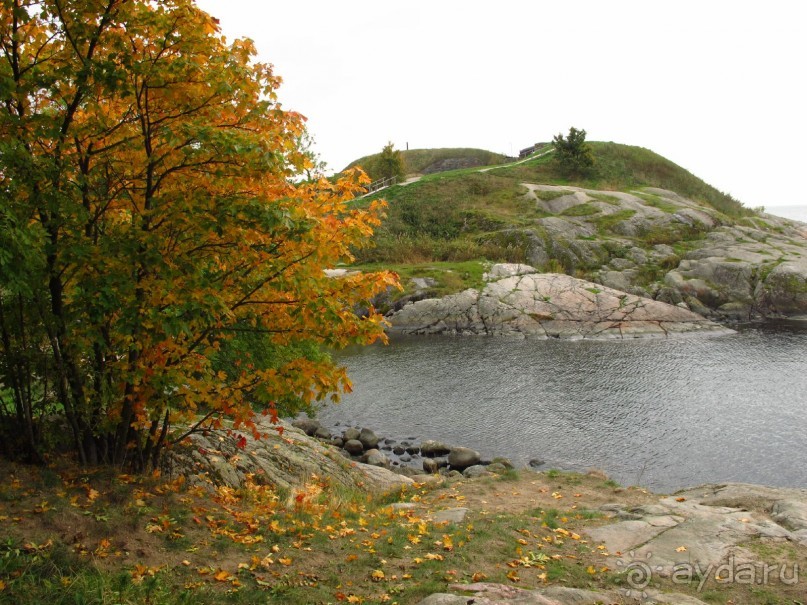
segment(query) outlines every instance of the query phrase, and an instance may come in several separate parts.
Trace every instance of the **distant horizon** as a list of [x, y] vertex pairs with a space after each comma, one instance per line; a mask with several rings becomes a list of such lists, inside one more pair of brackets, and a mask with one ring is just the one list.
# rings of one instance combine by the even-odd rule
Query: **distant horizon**
[[807, 204], [803, 203], [797, 203], [793, 204], [789, 204], [765, 206], [765, 212], [773, 215], [792, 220], [796, 220], [807, 223]]

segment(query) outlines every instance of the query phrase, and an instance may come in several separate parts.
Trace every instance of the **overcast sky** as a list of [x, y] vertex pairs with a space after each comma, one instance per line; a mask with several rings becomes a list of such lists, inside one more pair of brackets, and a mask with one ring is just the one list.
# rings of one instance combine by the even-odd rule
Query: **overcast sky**
[[278, 93], [284, 107], [305, 114], [319, 154], [331, 170], [340, 170], [355, 158], [377, 152], [390, 140], [399, 148], [475, 147], [510, 154], [573, 126], [587, 130], [589, 140], [611, 141], [650, 148], [751, 206], [807, 204], [802, 178], [807, 172], [807, 33], [807, 1], [740, 1], [468, 0], [287, 0], [196, 0], [200, 7], [219, 19], [227, 38], [248, 37], [255, 41], [261, 61], [272, 63], [284, 82]]

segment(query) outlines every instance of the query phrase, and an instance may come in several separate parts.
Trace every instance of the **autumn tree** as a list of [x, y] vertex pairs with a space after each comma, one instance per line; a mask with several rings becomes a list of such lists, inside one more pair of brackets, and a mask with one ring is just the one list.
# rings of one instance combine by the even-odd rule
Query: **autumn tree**
[[[214, 19], [186, 0], [0, 0], [0, 320], [0, 439], [37, 459], [45, 446], [42, 418], [62, 418], [81, 462], [125, 464], [141, 468], [156, 464], [162, 448], [193, 428], [217, 426], [229, 418], [234, 426], [255, 429], [255, 409], [276, 418], [284, 400], [306, 405], [350, 387], [345, 371], [316, 349], [383, 339], [382, 320], [376, 312], [359, 319], [352, 309], [396, 282], [391, 274], [358, 274], [330, 279], [322, 269], [351, 260], [351, 251], [363, 247], [382, 216], [380, 204], [361, 211], [347, 205], [367, 179], [356, 171], [335, 183], [297, 178], [309, 163], [297, 143], [304, 131], [302, 116], [283, 109], [275, 96], [279, 83], [270, 66], [255, 62], [251, 41], [226, 42]], [[236, 334], [255, 334], [278, 353], [268, 361], [247, 356], [224, 364], [221, 353]]]
[[587, 176], [594, 167], [594, 160], [590, 146], [585, 142], [586, 131], [571, 127], [566, 138], [561, 132], [552, 139], [555, 149], [555, 160], [561, 172], [568, 176]]

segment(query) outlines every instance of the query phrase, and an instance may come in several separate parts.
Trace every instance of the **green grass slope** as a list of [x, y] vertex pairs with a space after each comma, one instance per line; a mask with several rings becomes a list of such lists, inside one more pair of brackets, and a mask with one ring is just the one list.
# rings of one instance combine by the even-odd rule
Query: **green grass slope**
[[654, 187], [671, 190], [683, 196], [711, 207], [730, 217], [738, 218], [752, 213], [729, 194], [723, 193], [688, 171], [665, 158], [645, 148], [618, 144], [611, 142], [591, 142], [591, 146], [595, 160], [595, 172], [588, 178], [575, 181], [566, 181], [560, 177], [553, 162], [545, 161], [535, 164], [526, 164], [523, 174], [534, 182], [567, 183], [597, 189], [625, 191], [638, 187]]
[[[611, 143], [591, 143], [596, 161], [596, 170], [591, 176], [580, 179], [568, 179], [558, 171], [551, 153], [523, 163], [497, 165], [484, 173], [474, 168], [431, 174], [410, 185], [391, 187], [356, 203], [363, 204], [376, 197], [383, 197], [389, 204], [387, 221], [376, 231], [374, 247], [361, 252], [358, 261], [362, 263], [409, 264], [440, 261], [454, 262], [481, 259], [492, 261], [524, 262], [524, 245], [515, 236], [508, 242], [507, 231], [533, 226], [536, 219], [550, 216], [527, 197], [523, 183], [534, 183], [579, 186], [598, 190], [629, 191], [649, 186], [668, 189], [702, 204], [725, 225], [753, 213], [730, 196], [721, 192], [672, 162], [646, 149]], [[449, 150], [434, 150], [432, 155], [417, 151], [420, 167]]]
[[[425, 149], [405, 150], [401, 151], [407, 173], [440, 172], [457, 166], [466, 168], [470, 167], [496, 165], [508, 161], [504, 155], [481, 149], [465, 148], [442, 148], [440, 149]], [[368, 166], [372, 166], [380, 154], [374, 154], [360, 158], [350, 163], [347, 168], [361, 166], [366, 170]]]
[[[527, 161], [502, 163], [502, 156], [473, 155], [479, 160], [494, 160], [482, 172], [478, 166], [425, 174], [418, 182], [394, 186], [353, 202], [360, 207], [379, 197], [388, 201], [387, 220], [376, 230], [372, 247], [356, 252], [356, 267], [364, 268], [385, 267], [406, 276], [441, 274], [446, 279], [437, 279], [434, 294], [476, 286], [482, 271], [470, 268], [493, 262], [527, 262], [544, 271], [564, 272], [588, 279], [593, 277], [602, 265], [636, 247], [647, 250], [658, 244], [670, 244], [681, 254], [702, 244], [709, 229], [679, 222], [669, 224], [662, 221], [642, 224], [638, 232], [628, 233], [625, 226], [636, 213], [607, 192], [628, 192], [672, 217], [683, 205], [649, 192], [644, 188], [664, 188], [691, 200], [718, 225], [744, 224], [756, 213], [678, 165], [647, 149], [611, 143], [591, 142], [596, 169], [585, 178], [569, 179], [558, 170], [553, 153], [542, 153]], [[551, 204], [539, 202], [563, 195], [564, 191], [537, 190], [529, 193], [525, 184], [565, 186], [597, 190], [594, 201], [551, 213]], [[446, 158], [459, 156], [458, 150], [411, 150], [406, 160], [414, 163], [408, 170], [426, 172], [429, 166]], [[587, 230], [558, 235], [556, 227]], [[542, 261], [536, 261], [536, 248], [546, 251]], [[660, 269], [643, 281], [651, 281], [663, 273]]]

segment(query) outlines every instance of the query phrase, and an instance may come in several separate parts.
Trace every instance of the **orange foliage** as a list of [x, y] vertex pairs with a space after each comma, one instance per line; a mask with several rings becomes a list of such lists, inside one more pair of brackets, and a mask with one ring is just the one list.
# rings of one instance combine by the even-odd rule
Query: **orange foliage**
[[49, 331], [40, 339], [50, 347], [65, 409], [83, 460], [150, 463], [172, 435], [162, 430], [192, 422], [205, 412], [214, 425], [226, 417], [253, 431], [253, 404], [256, 398], [276, 417], [273, 403], [291, 394], [309, 403], [350, 387], [345, 371], [328, 361], [299, 358], [273, 369], [244, 368], [235, 376], [214, 372], [211, 360], [222, 344], [240, 330], [258, 331], [280, 347], [304, 340], [333, 348], [384, 339], [382, 316], [372, 311], [361, 319], [353, 310], [384, 289], [397, 286], [396, 275], [383, 273], [328, 277], [323, 270], [353, 260], [352, 251], [365, 245], [382, 217], [383, 204], [375, 202], [362, 211], [350, 203], [368, 180], [361, 172], [350, 172], [338, 180], [298, 181], [310, 161], [296, 145], [305, 125], [301, 115], [284, 110], [275, 96], [280, 82], [270, 66], [254, 62], [255, 49], [248, 40], [226, 43], [215, 20], [187, 0], [25, 1], [0, 7], [0, 35], [8, 64], [23, 68], [2, 72], [9, 90], [0, 123], [0, 133], [20, 157], [0, 165], [0, 179], [15, 201], [11, 211], [33, 231], [37, 244], [27, 252], [41, 271], [30, 275], [29, 291], [40, 293]]

